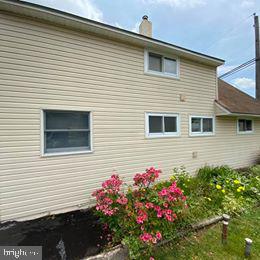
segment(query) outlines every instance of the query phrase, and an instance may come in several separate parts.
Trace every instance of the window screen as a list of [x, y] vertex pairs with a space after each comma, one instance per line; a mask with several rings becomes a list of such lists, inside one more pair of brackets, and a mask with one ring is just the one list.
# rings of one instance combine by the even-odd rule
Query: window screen
[[44, 111], [44, 120], [45, 118], [44, 127], [44, 149], [45, 153], [69, 152], [78, 151], [90, 150], [90, 123], [89, 112], [82, 112], [60, 111], [52, 111]]
[[238, 122], [239, 132], [251, 132], [253, 130], [252, 121], [253, 120], [239, 119]]
[[178, 131], [178, 119], [177, 121], [178, 116], [165, 114], [166, 115], [161, 115], [151, 114], [153, 115], [148, 115], [148, 126], [149, 124], [148, 134], [154, 135], [152, 134], [161, 135], [168, 135], [168, 136], [172, 134], [175, 135], [177, 135]]
[[153, 71], [162, 72], [162, 57], [158, 55], [151, 53], [149, 53], [149, 70]]
[[191, 133], [199, 135], [208, 134], [212, 134], [213, 132], [213, 118], [209, 117], [201, 117], [195, 116], [191, 118]]

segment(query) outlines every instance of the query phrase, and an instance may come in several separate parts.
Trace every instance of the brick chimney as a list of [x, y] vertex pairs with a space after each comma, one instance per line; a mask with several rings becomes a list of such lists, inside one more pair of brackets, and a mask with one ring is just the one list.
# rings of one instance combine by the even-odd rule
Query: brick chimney
[[142, 18], [142, 21], [139, 27], [139, 33], [143, 35], [148, 37], [152, 37], [152, 23], [148, 20], [148, 16], [146, 15], [145, 14]]

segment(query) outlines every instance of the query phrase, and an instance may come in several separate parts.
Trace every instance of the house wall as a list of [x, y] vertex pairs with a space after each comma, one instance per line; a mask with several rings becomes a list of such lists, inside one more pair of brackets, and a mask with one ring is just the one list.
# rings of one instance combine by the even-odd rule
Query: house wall
[[[72, 210], [88, 206], [92, 203], [91, 194], [107, 178], [115, 171], [129, 181], [135, 172], [140, 172], [150, 166], [160, 167], [163, 171], [162, 178], [169, 177], [173, 168], [183, 165], [193, 173], [198, 168], [206, 164], [228, 164], [234, 167], [252, 165], [260, 151], [260, 119], [255, 120], [255, 133], [248, 135], [236, 135], [236, 118], [216, 118], [216, 135], [209, 137], [189, 137], [189, 115], [214, 115], [214, 102], [216, 91], [216, 69], [184, 59], [180, 59], [180, 80], [144, 75], [144, 49], [93, 36], [7, 15], [2, 13], [0, 17], [0, 169], [0, 209], [1, 221], [16, 219], [20, 220], [34, 218], [44, 215]], [[49, 157], [41, 157], [41, 109], [56, 109], [92, 111], [94, 153]], [[162, 112], [179, 113], [181, 118], [181, 137], [149, 139], [145, 138], [145, 112]], [[180, 94], [186, 95], [186, 102], [180, 102]], [[197, 152], [199, 157], [192, 159], [192, 152]]]

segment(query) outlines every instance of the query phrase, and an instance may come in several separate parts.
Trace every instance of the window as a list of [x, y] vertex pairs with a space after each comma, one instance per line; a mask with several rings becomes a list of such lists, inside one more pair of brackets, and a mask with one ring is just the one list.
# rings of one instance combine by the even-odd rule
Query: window
[[190, 135], [193, 136], [214, 135], [214, 118], [212, 117], [190, 116]]
[[154, 137], [173, 136], [179, 136], [179, 115], [175, 114], [165, 114], [151, 113], [147, 113], [146, 116], [146, 136], [149, 137]]
[[149, 70], [153, 71], [162, 72], [162, 57], [158, 55], [150, 53], [149, 56]]
[[241, 133], [252, 133], [253, 131], [253, 121], [249, 119], [238, 119], [238, 132]]
[[44, 140], [44, 154], [76, 153], [83, 152], [91, 150], [90, 125], [90, 112], [59, 111], [55, 110], [46, 110], [43, 112]]
[[145, 52], [146, 59], [145, 60], [145, 72], [153, 74], [166, 76], [175, 77], [175, 78], [178, 77], [178, 60], [173, 58], [163, 56], [155, 53], [149, 52]]

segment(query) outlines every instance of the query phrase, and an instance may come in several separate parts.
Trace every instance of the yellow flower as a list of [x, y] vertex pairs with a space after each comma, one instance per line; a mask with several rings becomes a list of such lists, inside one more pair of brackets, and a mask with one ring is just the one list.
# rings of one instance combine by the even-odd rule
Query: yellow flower
[[222, 193], [225, 193], [225, 189], [222, 189]]
[[227, 180], [226, 179], [226, 183], [229, 183], [231, 181]]
[[236, 184], [239, 184], [241, 182], [238, 180], [234, 180], [235, 185]]
[[237, 192], [241, 192], [241, 189], [237, 188]]
[[221, 189], [222, 187], [221, 186], [217, 184], [216, 187], [217, 189]]
[[239, 186], [241, 187], [237, 188], [244, 191], [245, 189], [245, 187], [243, 186]]
[[170, 179], [170, 181], [172, 181], [176, 180], [175, 176], [171, 176]]

